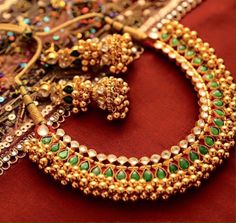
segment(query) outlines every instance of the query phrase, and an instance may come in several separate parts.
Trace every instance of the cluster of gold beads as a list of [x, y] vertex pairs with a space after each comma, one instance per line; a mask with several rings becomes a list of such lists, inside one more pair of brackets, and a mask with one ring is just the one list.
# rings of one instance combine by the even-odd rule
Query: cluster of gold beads
[[77, 65], [79, 60], [81, 64], [81, 69], [85, 72], [89, 70], [89, 68], [96, 67], [103, 67], [107, 68], [110, 72], [114, 74], [123, 73], [127, 71], [127, 65], [131, 63], [135, 59], [132, 50], [133, 44], [130, 35], [126, 33], [122, 35], [118, 34], [108, 35], [101, 40], [97, 38], [90, 39], [84, 40], [79, 38], [76, 45], [71, 48], [67, 48], [61, 49], [57, 51], [53, 44], [42, 54], [41, 60], [46, 63], [52, 65], [58, 64], [61, 68], [65, 68], [74, 65], [75, 60]]
[[88, 106], [91, 102], [91, 96], [92, 82], [84, 77], [82, 76], [75, 76], [72, 81], [61, 80], [56, 84], [55, 82], [52, 86], [50, 98], [55, 104], [62, 104], [60, 103], [68, 104], [72, 106], [72, 112], [77, 113], [80, 111], [84, 112], [88, 110]]
[[112, 76], [108, 77], [98, 78], [93, 82], [84, 76], [76, 76], [71, 80], [61, 80], [57, 83], [42, 83], [38, 90], [40, 95], [46, 97], [50, 96], [51, 101], [55, 104], [62, 104], [69, 105], [73, 113], [84, 112], [88, 110], [88, 106], [93, 100], [97, 104], [99, 108], [103, 109], [108, 111], [107, 120], [124, 119], [127, 115], [129, 103], [128, 97], [129, 87], [127, 83], [121, 78], [117, 78]]
[[125, 118], [128, 111], [129, 101], [127, 98], [127, 94], [129, 90], [128, 84], [121, 78], [108, 77], [104, 77], [97, 82], [93, 88], [92, 98], [93, 96], [93, 98], [101, 109], [110, 111], [107, 117], [108, 120], [119, 119], [119, 118], [123, 119]]
[[132, 51], [133, 43], [132, 43], [130, 35], [126, 33], [122, 35], [117, 34], [109, 35], [101, 41], [102, 45], [101, 51], [102, 49], [101, 65], [108, 65], [109, 67], [110, 72], [115, 73], [126, 72], [127, 70], [127, 65], [133, 61]]

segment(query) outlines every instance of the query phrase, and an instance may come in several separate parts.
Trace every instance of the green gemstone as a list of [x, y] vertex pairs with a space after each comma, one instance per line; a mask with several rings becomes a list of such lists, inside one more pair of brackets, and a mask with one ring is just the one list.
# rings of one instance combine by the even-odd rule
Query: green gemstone
[[158, 177], [156, 178], [163, 179], [166, 177], [166, 173], [162, 168], [158, 168], [156, 175]]
[[205, 72], [208, 70], [208, 67], [203, 65], [200, 67], [200, 71]]
[[77, 164], [78, 162], [78, 156], [74, 155], [76, 156], [74, 156], [69, 159], [69, 163], [73, 166]]
[[213, 103], [214, 105], [218, 107], [221, 107], [225, 104], [220, 100], [215, 100]]
[[206, 136], [204, 139], [206, 145], [210, 146], [210, 147], [214, 145], [215, 142], [213, 137], [209, 136]]
[[206, 80], [211, 80], [215, 77], [211, 74], [207, 74], [204, 76]]
[[195, 152], [194, 151], [190, 151], [189, 156], [190, 160], [194, 162], [194, 161], [199, 159], [199, 155]]
[[171, 164], [170, 163], [169, 168], [170, 173], [175, 173], [179, 170], [178, 169], [177, 165], [173, 164]]
[[212, 95], [217, 98], [221, 98], [223, 95], [221, 91], [217, 90], [216, 90], [212, 92]]
[[219, 84], [217, 82], [213, 81], [211, 82], [210, 83], [210, 87], [213, 88], [218, 88], [219, 86]]
[[42, 143], [45, 144], [49, 144], [51, 142], [52, 138], [51, 136], [47, 136], [42, 138]]
[[210, 130], [211, 134], [215, 135], [215, 136], [219, 135], [220, 131], [217, 127], [210, 127]]
[[56, 144], [54, 144], [51, 148], [52, 153], [53, 152], [57, 152], [59, 150], [60, 146], [60, 144], [58, 143]]
[[195, 55], [195, 51], [193, 50], [189, 50], [186, 52], [186, 56], [189, 57], [193, 57]]
[[69, 154], [68, 150], [63, 150], [59, 152], [58, 155], [60, 158], [61, 159], [66, 159], [67, 158]]
[[143, 179], [147, 181], [147, 182], [151, 181], [153, 176], [152, 177], [152, 172], [148, 170], [145, 170], [143, 174]]
[[204, 146], [203, 145], [199, 145], [199, 152], [203, 155], [207, 154], [208, 153], [208, 149]]
[[137, 182], [140, 178], [139, 174], [135, 171], [134, 170], [131, 174], [130, 178], [136, 180]]
[[125, 171], [121, 170], [117, 173], [116, 178], [119, 180], [126, 179], [126, 175]]
[[177, 46], [179, 44], [179, 40], [177, 38], [173, 38], [171, 41], [171, 45], [173, 46]]
[[70, 96], [66, 96], [62, 99], [68, 104], [72, 104], [73, 98]]
[[184, 45], [179, 45], [178, 50], [181, 51], [185, 51], [186, 50], [186, 46]]
[[89, 165], [88, 161], [84, 162], [80, 165], [80, 170], [88, 170], [89, 169]]
[[67, 86], [63, 88], [63, 91], [69, 94], [71, 94], [73, 91], [73, 87], [69, 85], [67, 85]]
[[101, 172], [100, 168], [97, 166], [93, 168], [91, 172], [96, 175], [96, 176], [100, 174]]
[[74, 57], [78, 57], [80, 55], [78, 51], [77, 50], [73, 50], [70, 55]]
[[167, 33], [162, 33], [161, 37], [163, 40], [167, 40], [169, 38], [169, 34]]
[[107, 177], [112, 177], [113, 175], [113, 170], [110, 168], [109, 168], [105, 171], [104, 175]]
[[224, 125], [224, 121], [220, 119], [214, 118], [216, 119], [213, 119], [214, 124], [218, 126], [218, 127], [222, 127]]
[[196, 65], [200, 65], [202, 63], [202, 59], [198, 57], [195, 57], [192, 61], [192, 63]]
[[225, 115], [225, 114], [222, 110], [218, 109], [214, 110], [214, 111], [217, 115], [221, 116], [221, 117]]
[[189, 165], [189, 162], [184, 158], [180, 158], [179, 162], [179, 166], [183, 169], [185, 170], [188, 169]]

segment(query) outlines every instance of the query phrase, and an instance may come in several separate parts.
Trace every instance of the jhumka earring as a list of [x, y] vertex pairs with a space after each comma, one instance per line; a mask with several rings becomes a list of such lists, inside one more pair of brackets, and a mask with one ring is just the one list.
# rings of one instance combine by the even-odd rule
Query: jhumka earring
[[46, 63], [52, 65], [58, 64], [61, 68], [66, 68], [70, 66], [73, 66], [76, 61], [76, 64], [81, 63], [81, 69], [86, 72], [89, 68], [96, 67], [102, 67], [107, 68], [108, 71], [114, 74], [123, 73], [127, 71], [127, 65], [131, 63], [134, 59], [134, 56], [131, 49], [132, 49], [133, 45], [130, 35], [127, 32], [122, 35], [118, 34], [108, 35], [100, 41], [98, 38], [88, 39], [87, 40], [79, 39], [77, 44], [70, 48], [55, 50], [53, 43], [42, 55], [41, 60]]
[[[112, 77], [107, 77], [97, 78], [93, 81], [84, 76], [75, 76], [72, 81], [60, 80], [58, 83], [42, 82], [38, 89], [38, 94], [44, 97], [50, 96], [51, 100], [54, 104], [64, 104], [70, 107], [73, 113], [83, 112], [87, 111], [89, 104], [93, 101], [102, 109], [108, 111], [107, 120], [124, 119], [126, 116], [128, 111], [129, 101], [127, 95], [129, 88], [127, 83], [120, 78]], [[80, 35], [79, 35], [78, 43], [70, 48], [60, 49], [56, 50], [56, 48], [53, 44], [43, 52], [41, 59], [45, 63], [63, 68], [72, 67], [78, 69], [78, 64], [81, 64], [81, 68], [85, 73], [95, 67], [114, 74], [123, 73], [127, 71], [127, 65], [131, 63], [134, 59], [134, 56], [132, 52], [133, 43], [129, 34], [125, 33], [122, 35], [118, 34], [108, 35], [100, 41], [98, 38], [82, 40]]]
[[87, 78], [83, 76], [75, 76], [72, 81], [61, 80], [57, 83], [43, 83], [39, 88], [39, 94], [43, 95], [47, 97], [49, 96], [53, 103], [58, 104], [63, 104], [70, 107], [71, 111], [74, 113], [83, 112], [87, 111], [89, 104], [93, 101], [103, 110], [107, 110], [109, 114], [107, 116], [108, 120], [120, 119], [124, 119], [128, 111], [129, 102], [127, 94], [128, 94], [129, 90], [128, 84], [121, 78], [112, 77], [107, 77], [97, 78], [93, 82]]

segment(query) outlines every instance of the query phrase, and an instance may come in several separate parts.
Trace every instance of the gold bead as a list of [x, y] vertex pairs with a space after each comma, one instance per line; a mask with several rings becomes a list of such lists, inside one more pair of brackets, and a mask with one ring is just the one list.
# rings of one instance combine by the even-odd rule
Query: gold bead
[[191, 31], [190, 36], [191, 34], [191, 38], [196, 39], [198, 34], [197, 33], [196, 31]]
[[90, 60], [90, 65], [94, 66], [96, 63], [97, 62], [93, 59]]
[[166, 30], [169, 32], [172, 32], [173, 28], [173, 26], [169, 24], [166, 26]]
[[128, 194], [132, 194], [134, 191], [133, 187], [127, 187], [126, 191], [127, 191]]
[[182, 181], [183, 185], [185, 185], [185, 186], [189, 184], [189, 179], [185, 177], [185, 179], [184, 177]]
[[200, 44], [196, 43], [194, 46], [195, 51], [199, 51], [200, 47]]
[[152, 185], [147, 185], [145, 188], [146, 191], [148, 192], [152, 192], [153, 190], [153, 189]]
[[73, 114], [74, 112], [76, 115], [79, 111], [79, 109], [75, 107], [72, 109]]
[[[209, 55], [207, 53], [203, 53], [202, 58], [202, 59], [206, 61], [209, 59]], [[209, 62], [210, 61], [208, 61], [208, 62]]]
[[[183, 32], [185, 33], [189, 33], [190, 31], [191, 30], [187, 27], [184, 27]], [[182, 30], [183, 26], [182, 24], [181, 24], [179, 24], [179, 28], [181, 28]]]
[[202, 168], [203, 173], [204, 172], [208, 170], [209, 166], [208, 164], [204, 163], [201, 168]]
[[156, 200], [158, 197], [156, 193], [152, 193], [150, 196], [151, 201], [152, 200]]
[[[207, 65], [211, 68], [213, 68], [215, 66], [215, 62], [212, 60], [210, 60], [207, 62]], [[209, 55], [208, 58], [209, 59]]]
[[222, 72], [224, 72], [226, 68], [225, 65], [221, 64], [220, 63], [219, 68], [221, 71]]
[[213, 162], [214, 164], [218, 164], [219, 162], [219, 158], [215, 156], [214, 158], [213, 156]]
[[224, 155], [225, 151], [223, 149], [219, 149], [217, 152], [218, 156], [221, 157]]
[[176, 31], [176, 35], [179, 37], [183, 35], [183, 31], [181, 29], [177, 29]]
[[137, 193], [141, 193], [143, 191], [143, 187], [141, 185], [137, 185], [135, 188], [135, 190]]
[[167, 200], [169, 197], [169, 195], [165, 194], [166, 195], [162, 195], [162, 199], [165, 200]]
[[78, 188], [78, 183], [77, 182], [73, 182], [72, 185], [73, 188]]
[[216, 141], [215, 144], [216, 149], [220, 149], [222, 147], [222, 143], [220, 141]]
[[85, 186], [89, 183], [88, 182], [87, 178], [83, 177], [83, 179], [82, 177], [79, 183], [81, 186]]
[[188, 42], [188, 45], [191, 47], [193, 47], [195, 44], [194, 40], [190, 39]]
[[190, 176], [191, 181], [193, 182], [197, 181], [197, 176], [193, 174]]
[[110, 115], [107, 115], [107, 119], [110, 121], [114, 120], [113, 119], [112, 115], [108, 114]]
[[174, 188], [170, 186], [168, 186], [166, 190], [166, 191], [168, 194], [172, 194], [174, 192]]
[[210, 45], [208, 44], [210, 43], [204, 42], [203, 44], [206, 49], [208, 49]]
[[87, 70], [88, 72], [88, 67], [84, 66], [82, 66], [82, 71], [86, 72]]
[[209, 153], [211, 156], [215, 156], [216, 154], [216, 149], [215, 148], [211, 148], [209, 151]]
[[60, 177], [64, 177], [66, 173], [65, 170], [61, 169], [59, 169], [58, 172], [58, 176]]
[[215, 49], [213, 48], [209, 48], [208, 51], [210, 54], [214, 54], [215, 53]]
[[163, 187], [160, 185], [159, 187], [158, 185], [157, 192], [158, 194], [162, 194], [164, 191]]
[[109, 68], [110, 72], [115, 73], [116, 73], [116, 67], [114, 66], [112, 66]]
[[199, 171], [196, 173], [198, 178], [202, 178], [203, 174], [201, 171]]
[[229, 76], [226, 78], [227, 82], [231, 84], [233, 80], [233, 77], [231, 76]]
[[208, 163], [209, 162], [211, 158], [209, 154], [205, 154], [207, 155], [204, 155], [204, 161]]
[[174, 185], [174, 189], [178, 190], [182, 187], [182, 183], [180, 182], [176, 182]]
[[224, 154], [224, 158], [227, 159], [228, 159], [230, 155], [229, 152], [227, 152]]
[[190, 39], [190, 35], [186, 33], [186, 34], [183, 35], [183, 39], [186, 41], [188, 41]]
[[196, 39], [196, 43], [201, 44], [203, 43], [202, 39], [198, 38]]
[[51, 166], [50, 168], [49, 166], [45, 168], [44, 171], [44, 172], [48, 174], [49, 173], [51, 172]]
[[44, 157], [45, 158], [41, 158], [39, 161], [39, 164], [43, 167], [45, 167], [47, 164], [48, 163], [48, 159]]
[[78, 51], [79, 53], [83, 53], [85, 49], [83, 49], [85, 48], [81, 45], [78, 46]]
[[217, 61], [218, 64], [223, 64], [224, 62], [225, 61], [221, 58], [218, 58]]

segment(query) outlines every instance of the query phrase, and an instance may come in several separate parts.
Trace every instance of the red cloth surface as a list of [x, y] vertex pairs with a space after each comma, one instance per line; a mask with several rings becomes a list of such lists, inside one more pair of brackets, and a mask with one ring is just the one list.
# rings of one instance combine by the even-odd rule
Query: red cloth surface
[[[28, 221], [34, 222], [91, 221], [109, 222], [114, 221], [151, 222], [235, 222], [235, 211], [234, 207], [235, 185], [234, 152], [232, 151], [231, 158], [227, 161], [211, 175], [210, 179], [204, 182], [200, 188], [190, 190], [186, 193], [175, 196], [166, 201], [127, 203], [110, 201], [83, 195], [80, 191], [75, 191], [69, 187], [62, 186], [40, 170], [26, 158], [15, 165], [0, 178], [0, 222], [11, 221], [23, 222]], [[63, 125], [66, 132], [83, 144], [95, 149], [100, 152], [111, 153], [118, 155], [137, 156], [150, 155], [154, 153], [158, 153], [176, 143], [187, 135], [190, 131], [198, 117], [197, 97], [190, 82], [178, 68], [160, 53], [146, 51], [132, 67], [126, 79], [131, 87], [130, 95], [131, 105], [130, 112], [126, 120], [116, 124], [107, 122], [104, 113], [93, 109], [80, 117], [74, 116], [68, 119]], [[182, 22], [193, 30], [197, 30], [202, 39], [209, 42], [216, 50], [217, 54], [224, 59], [228, 68], [234, 73], [234, 32], [233, 15], [234, 9], [233, 0], [207, 0], [201, 5], [184, 18]]]

